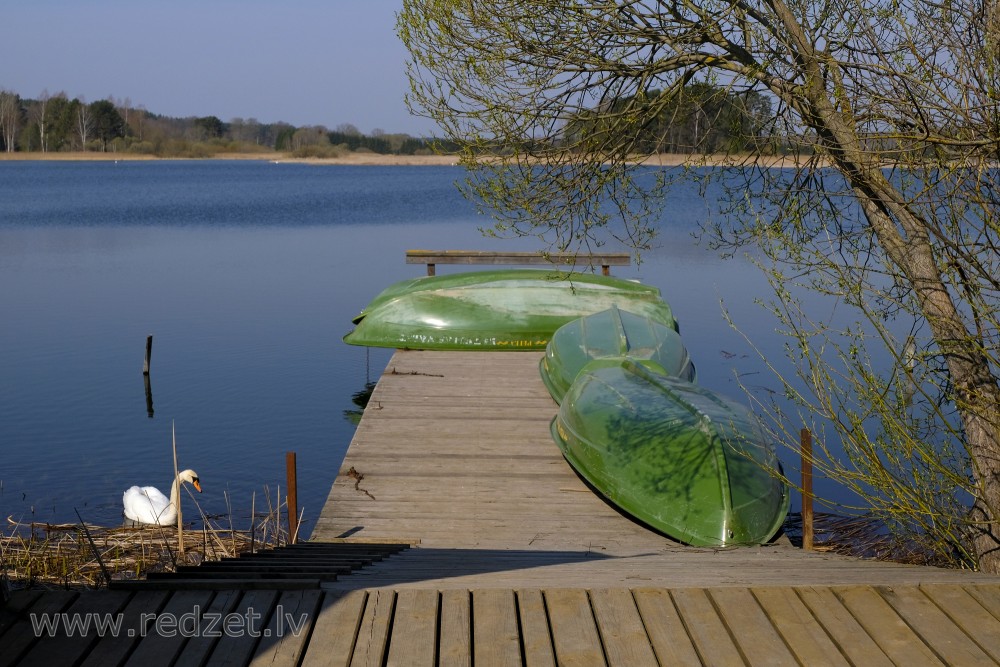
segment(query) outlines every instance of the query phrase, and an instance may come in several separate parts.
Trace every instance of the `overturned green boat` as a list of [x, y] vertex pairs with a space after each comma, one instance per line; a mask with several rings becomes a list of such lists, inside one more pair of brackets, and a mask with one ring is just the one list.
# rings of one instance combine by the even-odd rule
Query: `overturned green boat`
[[620, 510], [674, 539], [691, 545], [716, 547], [766, 543], [783, 525], [790, 502], [789, 488], [775, 476], [780, 466], [771, 444], [746, 408], [697, 385], [655, 372], [631, 360], [622, 358], [617, 364], [596, 364], [583, 369], [567, 392], [552, 425], [552, 435], [567, 460], [589, 484]]
[[670, 308], [657, 288], [628, 280], [602, 275], [526, 269], [469, 272], [416, 278], [391, 285], [381, 293], [354, 319], [355, 329], [344, 337], [345, 342], [356, 345], [413, 349], [465, 350], [542, 350], [558, 328], [574, 319], [604, 310], [616, 305], [675, 329], [676, 324]]
[[540, 376], [555, 401], [559, 402], [579, 373], [585, 366], [596, 361], [609, 364], [619, 364], [622, 357], [629, 357], [652, 370], [689, 381], [695, 381], [695, 367], [678, 332], [658, 321], [613, 306], [607, 310], [577, 319], [560, 327], [546, 346], [546, 352], [539, 364]]

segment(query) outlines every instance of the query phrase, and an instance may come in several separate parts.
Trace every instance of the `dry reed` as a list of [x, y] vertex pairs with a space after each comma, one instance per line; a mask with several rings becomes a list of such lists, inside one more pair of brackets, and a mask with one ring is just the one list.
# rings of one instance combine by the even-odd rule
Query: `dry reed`
[[187, 522], [184, 528], [184, 550], [179, 550], [176, 526], [145, 525], [106, 527], [80, 523], [22, 523], [7, 517], [7, 529], [0, 533], [0, 574], [14, 589], [34, 587], [57, 588], [99, 588], [108, 586], [104, 567], [111, 579], [141, 579], [149, 572], [173, 572], [178, 565], [189, 565], [276, 547], [290, 543], [287, 527], [281, 519], [286, 510], [285, 503], [272, 501], [266, 488], [267, 510], [256, 514], [251, 508], [250, 528], [234, 529], [233, 512], [227, 495], [228, 514], [212, 518], [194, 501], [201, 521]]

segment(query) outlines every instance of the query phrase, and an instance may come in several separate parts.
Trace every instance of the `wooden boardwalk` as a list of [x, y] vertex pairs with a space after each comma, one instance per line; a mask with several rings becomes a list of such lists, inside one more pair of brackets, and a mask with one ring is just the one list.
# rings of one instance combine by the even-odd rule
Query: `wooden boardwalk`
[[970, 573], [875, 562], [794, 548], [785, 538], [761, 547], [720, 549], [684, 547], [622, 516], [587, 487], [564, 460], [548, 431], [557, 408], [541, 381], [537, 368], [542, 353], [518, 352], [473, 353], [397, 351], [380, 378], [313, 533], [314, 541], [350, 538], [420, 543], [399, 558], [367, 569], [345, 581], [345, 586], [421, 586], [443, 588], [503, 587], [793, 585], [952, 583], [970, 581]]
[[[75, 665], [156, 667], [162, 665], [344, 665], [459, 666], [582, 665], [634, 667], [677, 665], [877, 665], [1000, 665], [1000, 588], [995, 584], [931, 584], [916, 586], [653, 588], [589, 588], [579, 587], [534, 589], [489, 588], [472, 590], [419, 588], [336, 591], [313, 590], [18, 592], [0, 611], [0, 665]], [[51, 635], [33, 626], [33, 622], [73, 619], [91, 623], [88, 631], [69, 634], [61, 624]], [[94, 625], [101, 619], [121, 624], [99, 632]]]
[[[357, 571], [296, 590], [249, 586], [244, 590], [144, 589], [80, 593], [20, 591], [0, 608], [0, 665], [451, 665], [909, 665], [1000, 665], [1000, 577], [868, 561], [797, 549], [786, 540], [751, 548], [710, 549], [683, 547], [621, 516], [586, 487], [562, 458], [547, 429], [556, 409], [537, 375], [538, 353], [470, 353], [396, 352], [380, 379], [313, 533], [313, 542], [403, 543], [411, 547]], [[122, 623], [116, 632], [70, 632], [65, 623], [104, 618]], [[39, 621], [64, 623], [49, 635]]]

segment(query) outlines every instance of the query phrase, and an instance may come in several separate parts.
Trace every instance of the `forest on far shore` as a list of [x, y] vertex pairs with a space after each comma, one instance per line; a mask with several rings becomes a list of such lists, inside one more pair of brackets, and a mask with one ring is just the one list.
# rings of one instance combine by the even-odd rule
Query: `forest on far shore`
[[352, 152], [366, 152], [397, 155], [428, 155], [443, 151], [439, 141], [376, 129], [365, 135], [352, 124], [342, 124], [331, 130], [323, 126], [296, 127], [285, 122], [263, 123], [254, 118], [233, 118], [226, 122], [215, 116], [177, 118], [156, 114], [130, 101], [109, 98], [88, 103], [79, 98], [70, 98], [64, 93], [52, 95], [44, 94], [37, 99], [23, 98], [13, 92], [0, 89], [0, 152], [51, 152], [84, 151], [126, 153], [167, 157], [208, 157], [222, 153], [273, 151], [292, 154], [297, 157], [337, 157]]
[[[263, 123], [254, 118], [233, 118], [226, 122], [215, 116], [177, 118], [155, 114], [126, 100], [108, 99], [89, 102], [60, 93], [30, 100], [0, 88], [0, 152], [99, 152], [126, 153], [164, 157], [210, 157], [217, 154], [274, 151], [302, 158], [334, 158], [361, 152], [389, 155], [424, 155], [456, 153], [458, 147], [442, 139], [422, 138], [376, 129], [366, 135], [349, 123], [331, 129], [321, 125], [298, 127], [283, 122]], [[599, 108], [579, 110], [566, 119], [556, 143], [570, 151], [584, 149], [593, 138], [611, 135], [633, 146], [638, 154], [740, 153], [755, 150], [778, 156], [791, 150], [787, 138], [773, 135], [766, 119], [770, 117], [770, 100], [755, 92], [737, 96], [724, 87], [694, 82], [684, 86], [679, 95], [653, 90], [636, 97], [606, 101]], [[633, 127], [624, 121], [645, 105], [659, 110], [654, 121]], [[503, 154], [513, 148], [484, 142], [480, 148], [484, 153]], [[533, 150], [532, 141], [525, 141], [522, 150]]]

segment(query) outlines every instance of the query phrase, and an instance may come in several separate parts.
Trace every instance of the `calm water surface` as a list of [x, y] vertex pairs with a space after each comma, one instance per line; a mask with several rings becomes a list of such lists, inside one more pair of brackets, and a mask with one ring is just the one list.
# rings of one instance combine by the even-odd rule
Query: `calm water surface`
[[[284, 493], [285, 451], [297, 452], [300, 504], [308, 533], [323, 504], [354, 430], [352, 396], [378, 377], [392, 352], [344, 345], [351, 317], [388, 283], [422, 274], [423, 266], [404, 264], [406, 248], [535, 250], [538, 242], [485, 240], [477, 229], [487, 223], [452, 185], [462, 172], [451, 167], [350, 167], [215, 161], [159, 161], [110, 163], [0, 162], [0, 483], [0, 520], [76, 521], [75, 508], [89, 522], [113, 526], [121, 521], [121, 493], [132, 484], [153, 485], [167, 492], [172, 474], [171, 427], [176, 428], [180, 465], [198, 470], [205, 490], [197, 499], [207, 513], [247, 513], [254, 493], [258, 508]], [[732, 374], [761, 372], [745, 341], [722, 320], [720, 299], [758, 343], [778, 346], [769, 320], [752, 301], [768, 291], [757, 271], [740, 259], [722, 261], [690, 236], [714, 206], [693, 189], [673, 193], [659, 246], [640, 267], [619, 268], [614, 273], [659, 286], [676, 313], [703, 385], [741, 399]], [[154, 414], [149, 415], [142, 372], [146, 335], [154, 335], [150, 386]]]

